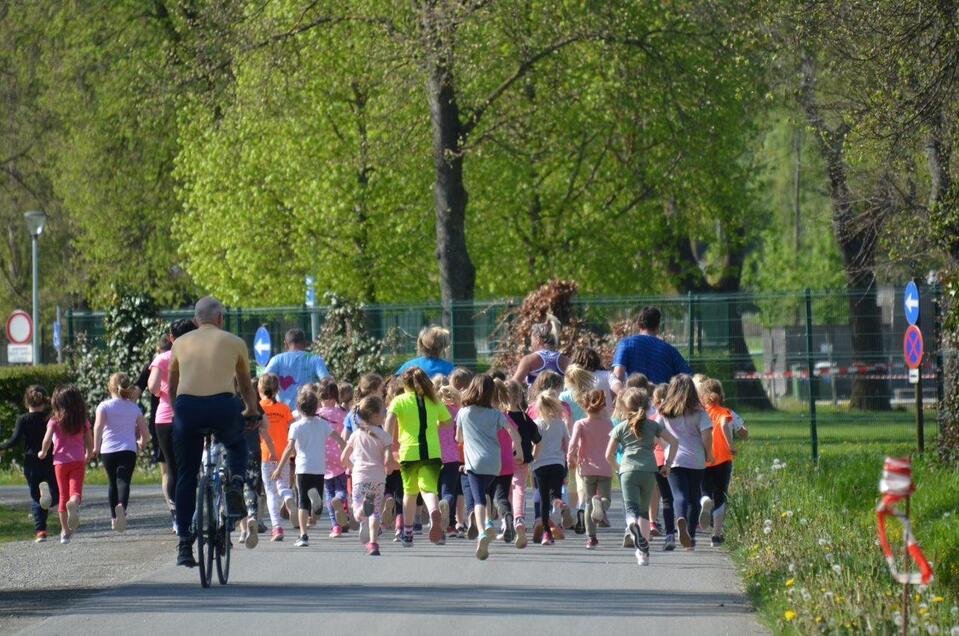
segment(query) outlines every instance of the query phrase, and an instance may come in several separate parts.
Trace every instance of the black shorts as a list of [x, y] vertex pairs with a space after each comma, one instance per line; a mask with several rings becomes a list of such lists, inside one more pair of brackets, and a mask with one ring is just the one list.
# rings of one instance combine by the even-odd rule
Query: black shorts
[[322, 498], [324, 485], [324, 475], [299, 473], [295, 475], [298, 494], [298, 510], [312, 511], [312, 505], [309, 496], [309, 490], [315, 488]]

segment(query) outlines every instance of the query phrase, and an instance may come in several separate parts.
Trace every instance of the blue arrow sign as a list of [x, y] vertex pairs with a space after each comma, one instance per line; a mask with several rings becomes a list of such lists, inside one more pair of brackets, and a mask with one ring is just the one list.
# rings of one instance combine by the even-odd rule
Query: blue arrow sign
[[270, 335], [266, 328], [261, 326], [256, 332], [254, 339], [254, 343], [253, 347], [257, 364], [261, 366], [266, 366], [270, 359], [272, 350]]
[[910, 281], [907, 285], [904, 292], [904, 305], [905, 317], [910, 325], [916, 325], [919, 318], [920, 297], [918, 288], [914, 281]]
[[61, 337], [61, 324], [58, 320], [53, 323], [53, 346], [58, 352], [61, 351], [62, 346]]

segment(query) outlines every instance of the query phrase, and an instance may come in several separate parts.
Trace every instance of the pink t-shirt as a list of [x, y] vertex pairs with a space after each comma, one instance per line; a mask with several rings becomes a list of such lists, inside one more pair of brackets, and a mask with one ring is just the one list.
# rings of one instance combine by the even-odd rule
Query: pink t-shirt
[[[657, 466], [660, 467], [665, 464], [666, 456], [666, 450], [668, 449], [668, 445], [663, 446], [657, 437], [653, 450]], [[658, 411], [654, 406], [649, 406], [648, 419], [658, 422], [662, 422], [662, 418]]]
[[85, 432], [90, 430], [90, 422], [86, 421], [83, 431], [74, 435], [65, 434], [57, 420], [49, 419], [47, 429], [52, 431], [53, 461], [54, 465], [82, 462], [86, 460]]
[[578, 468], [582, 476], [612, 477], [612, 469], [606, 458], [606, 449], [613, 426], [609, 417], [604, 414], [598, 414], [592, 417], [576, 421], [574, 425], [572, 444], [578, 439], [579, 448], [578, 453]]
[[454, 425], [440, 428], [439, 433], [441, 456], [442, 463], [463, 463], [463, 459], [461, 449], [457, 443], [455, 438], [456, 434], [456, 416], [459, 410], [458, 406], [446, 404]]
[[[497, 435], [500, 446], [501, 454], [501, 467], [500, 476], [511, 475], [515, 473], [515, 464], [512, 441], [509, 434], [506, 429], [498, 429]], [[516, 430], [516, 426], [507, 415], [506, 418], [509, 426]]]
[[[327, 438], [326, 443], [326, 463], [324, 477], [328, 479], [344, 474], [346, 470], [340, 458], [341, 452], [340, 446], [335, 443], [332, 439]], [[344, 429], [344, 422], [347, 412], [338, 406], [336, 407], [323, 407], [319, 409], [317, 415], [328, 422], [334, 434], [342, 437]]]
[[173, 408], [170, 402], [169, 387], [169, 370], [172, 351], [166, 351], [156, 355], [150, 365], [151, 370], [156, 367], [159, 371], [160, 385], [159, 402], [156, 415], [156, 420], [155, 425], [168, 425], [172, 424], [174, 415]]
[[356, 429], [348, 442], [352, 450], [351, 459], [353, 463], [352, 478], [354, 484], [366, 482], [382, 483], [386, 480], [385, 461], [385, 452], [392, 444], [392, 437], [383, 429], [379, 427], [371, 427], [367, 430]]

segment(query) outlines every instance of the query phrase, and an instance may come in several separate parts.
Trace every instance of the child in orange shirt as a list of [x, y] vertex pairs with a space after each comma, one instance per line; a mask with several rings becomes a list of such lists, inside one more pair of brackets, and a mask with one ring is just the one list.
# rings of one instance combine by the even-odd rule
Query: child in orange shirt
[[278, 375], [266, 374], [259, 378], [258, 387], [261, 398], [260, 405], [268, 422], [268, 438], [261, 441], [261, 451], [264, 458], [262, 465], [262, 478], [272, 525], [272, 542], [282, 541], [284, 537], [282, 522], [281, 506], [285, 505], [288, 509], [291, 521], [297, 517], [297, 507], [290, 484], [289, 463], [279, 467], [279, 478], [274, 480], [273, 475], [278, 467], [278, 455], [276, 448], [286, 448], [290, 425], [295, 421], [291, 409], [285, 403], [278, 401], [279, 385]]
[[702, 529], [713, 528], [712, 547], [724, 544], [723, 526], [725, 517], [728, 490], [731, 479], [735, 449], [734, 438], [747, 439], [748, 432], [741, 418], [723, 405], [725, 399], [722, 385], [717, 379], [705, 378], [698, 384], [700, 398], [713, 424], [713, 460], [707, 463], [702, 486], [702, 510], [699, 524]]

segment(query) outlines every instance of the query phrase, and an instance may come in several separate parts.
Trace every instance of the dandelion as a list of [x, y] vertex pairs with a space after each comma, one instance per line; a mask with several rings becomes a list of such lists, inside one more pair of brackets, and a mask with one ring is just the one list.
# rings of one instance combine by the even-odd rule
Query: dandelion
[[800, 594], [803, 599], [805, 602], [809, 602], [812, 598], [810, 593], [804, 588], [800, 588]]
[[763, 528], [763, 532], [765, 535], [769, 535], [772, 531], [772, 528], [769, 526], [767, 526]]
[[926, 627], [927, 633], [931, 636], [937, 636], [940, 634], [940, 630], [938, 626], [931, 624]]
[[784, 612], [784, 617], [787, 622], [791, 622], [792, 621], [796, 618], [797, 614], [794, 610], [788, 610]]
[[842, 574], [842, 570], [841, 565], [837, 564], [832, 565], [832, 570], [838, 575]]
[[788, 570], [790, 573], [794, 573], [796, 569], [795, 564], [791, 562], [788, 566]]
[[790, 578], [785, 583], [786, 587], [792, 587], [794, 584], [794, 579]]
[[920, 615], [924, 615], [928, 614], [928, 607], [922, 606], [920, 606], [918, 611]]
[[820, 624], [822, 622], [823, 618], [820, 616], [816, 616], [815, 618], [815, 622], [816, 624]]
[[831, 564], [834, 559], [834, 555], [831, 553], [826, 553], [825, 556], [825, 560]]
[[800, 520], [800, 524], [803, 526], [807, 526], [809, 522], [808, 519], [804, 518], [801, 518]]
[[945, 601], [944, 597], [940, 596], [936, 596], [931, 599], [931, 602], [936, 603], [941, 603]]
[[773, 524], [772, 520], [768, 519], [765, 519], [763, 525], [766, 526], [772, 526]]
[[818, 544], [822, 547], [829, 545], [829, 539], [823, 537], [818, 539]]

